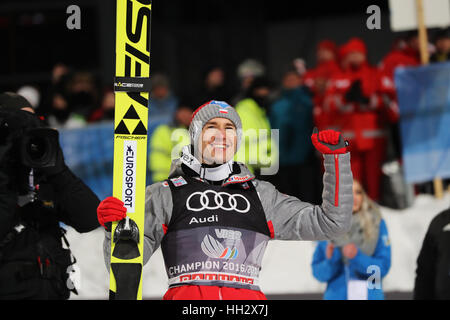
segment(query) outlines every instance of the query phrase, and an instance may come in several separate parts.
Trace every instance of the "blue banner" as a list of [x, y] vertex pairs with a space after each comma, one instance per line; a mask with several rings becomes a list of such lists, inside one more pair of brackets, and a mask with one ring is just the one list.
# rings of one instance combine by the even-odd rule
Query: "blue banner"
[[444, 178], [450, 178], [450, 63], [436, 63], [425, 66], [418, 67], [398, 68], [395, 73], [395, 83], [397, 90], [400, 113], [400, 130], [402, 142], [402, 150], [406, 182], [418, 183], [432, 180], [437, 177]]
[[[77, 176], [96, 193], [100, 200], [112, 195], [114, 144], [114, 131], [112, 122], [89, 125], [85, 127], [76, 129], [67, 129], [59, 130], [60, 136], [60, 142], [63, 152], [66, 164], [73, 172]], [[148, 130], [150, 136], [154, 130], [160, 123], [158, 122], [150, 122]], [[149, 172], [147, 170], [147, 184], [151, 184]], [[148, 144], [148, 153], [151, 147]]]

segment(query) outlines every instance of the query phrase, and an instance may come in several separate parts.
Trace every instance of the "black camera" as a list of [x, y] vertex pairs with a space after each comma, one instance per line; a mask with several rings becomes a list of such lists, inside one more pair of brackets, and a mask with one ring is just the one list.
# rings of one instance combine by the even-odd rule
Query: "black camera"
[[53, 167], [56, 163], [58, 148], [58, 133], [56, 130], [48, 128], [34, 128], [25, 132], [25, 134], [20, 141], [20, 152], [22, 164], [28, 167], [35, 168]]
[[59, 147], [58, 139], [59, 135], [56, 130], [42, 127], [40, 121], [37, 116], [26, 111], [18, 110], [0, 110], [0, 140], [5, 141], [9, 138], [13, 144], [14, 153], [18, 155], [22, 164], [27, 167], [34, 168], [42, 168], [55, 166]]

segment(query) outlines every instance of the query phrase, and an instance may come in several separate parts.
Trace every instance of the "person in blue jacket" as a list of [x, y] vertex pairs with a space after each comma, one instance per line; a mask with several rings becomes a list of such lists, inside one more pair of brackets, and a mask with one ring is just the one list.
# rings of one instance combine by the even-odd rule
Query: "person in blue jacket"
[[381, 215], [378, 207], [367, 195], [358, 181], [354, 181], [353, 188], [353, 197], [354, 201], [353, 208], [352, 225], [350, 231], [342, 237], [329, 241], [319, 241], [313, 256], [312, 266], [313, 276], [321, 282], [326, 282], [327, 286], [324, 296], [324, 300], [383, 300], [382, 279], [388, 273], [391, 263], [391, 248], [386, 224]]

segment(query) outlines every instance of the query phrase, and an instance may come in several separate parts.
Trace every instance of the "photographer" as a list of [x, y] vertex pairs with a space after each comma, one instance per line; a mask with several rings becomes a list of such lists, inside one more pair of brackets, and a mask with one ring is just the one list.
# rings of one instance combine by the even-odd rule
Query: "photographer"
[[0, 299], [68, 299], [71, 291], [76, 293], [69, 279], [69, 267], [75, 263], [75, 258], [71, 255], [67, 241], [64, 235], [65, 230], [60, 227], [59, 222], [69, 225], [79, 232], [88, 232], [98, 227], [96, 211], [99, 201], [95, 194], [65, 166], [62, 150], [59, 145], [57, 131], [43, 126], [26, 99], [14, 93], [2, 93], [0, 97]]

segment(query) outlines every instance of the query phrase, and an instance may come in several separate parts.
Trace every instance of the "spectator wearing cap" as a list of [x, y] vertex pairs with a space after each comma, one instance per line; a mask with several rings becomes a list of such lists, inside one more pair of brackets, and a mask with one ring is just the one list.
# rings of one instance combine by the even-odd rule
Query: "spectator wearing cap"
[[256, 78], [263, 77], [265, 74], [265, 67], [262, 63], [257, 60], [253, 59], [246, 59], [238, 65], [237, 70], [237, 74], [240, 85], [239, 91], [236, 96], [231, 100], [234, 105], [238, 102], [244, 99], [246, 95], [246, 93], [252, 82]]
[[379, 76], [380, 81], [379, 85], [382, 92], [390, 97], [390, 98], [395, 99], [394, 73], [397, 67], [415, 66], [420, 64], [420, 60], [415, 47], [416, 40], [413, 35], [410, 35], [406, 38], [400, 38], [395, 40], [390, 51], [380, 62], [378, 66], [380, 77]]
[[420, 64], [420, 60], [418, 55], [413, 47], [411, 47], [411, 43], [416, 43], [412, 40], [406, 41], [410, 38], [404, 38], [400, 37], [393, 42], [391, 49], [383, 58], [379, 63], [378, 67], [382, 73], [391, 79], [393, 79], [395, 68], [403, 66], [414, 66]]
[[264, 77], [257, 77], [252, 82], [245, 94], [245, 98], [238, 102], [235, 107], [242, 121], [243, 141], [243, 147], [236, 153], [236, 161], [244, 162], [256, 176], [261, 178], [261, 169], [264, 167], [271, 167], [277, 164], [277, 151], [276, 146], [271, 140], [271, 128], [268, 113], [271, 102], [271, 85], [268, 79]]
[[379, 95], [378, 88], [378, 71], [367, 62], [367, 49], [365, 44], [361, 39], [353, 38], [339, 48], [342, 71], [333, 76], [327, 89], [324, 100], [325, 107], [331, 110], [335, 126], [341, 130], [345, 138], [350, 142], [352, 158], [352, 171], [355, 178], [361, 182], [371, 198], [377, 202], [380, 197], [381, 165], [385, 157], [386, 135], [387, 109]]
[[398, 158], [401, 156], [400, 137], [398, 126], [399, 112], [397, 97], [394, 79], [394, 73], [397, 68], [411, 66], [415, 66], [420, 64], [420, 60], [414, 47], [416, 42], [412, 34], [405, 38], [401, 37], [395, 40], [390, 51], [381, 61], [378, 66], [379, 77], [378, 78], [378, 89], [380, 96], [387, 108], [387, 115], [391, 124], [391, 133], [390, 137], [392, 144], [392, 156]]
[[338, 61], [338, 52], [336, 44], [330, 40], [323, 40], [318, 44], [316, 54], [317, 66], [314, 68], [309, 70], [304, 74], [303, 79], [304, 84], [308, 87], [312, 94], [314, 107], [313, 109], [314, 119], [314, 123], [320, 130], [327, 129], [330, 125], [331, 120], [329, 117], [330, 113], [323, 108], [323, 101], [324, 95], [328, 82], [332, 75], [340, 71]]
[[24, 85], [17, 90], [17, 94], [24, 97], [31, 105], [34, 110], [38, 109], [40, 106], [41, 96], [40, 92], [36, 86], [32, 85]]

